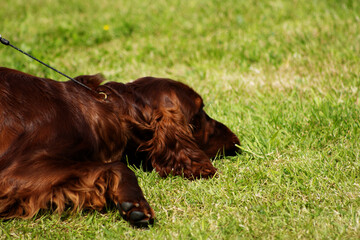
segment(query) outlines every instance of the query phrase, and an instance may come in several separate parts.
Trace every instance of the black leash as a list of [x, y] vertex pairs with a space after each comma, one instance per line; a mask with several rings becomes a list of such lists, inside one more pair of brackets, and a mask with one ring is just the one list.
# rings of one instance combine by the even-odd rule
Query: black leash
[[2, 37], [0, 33], [0, 42], [5, 45], [8, 46], [10, 46], [20, 52], [24, 54], [33, 59], [49, 68], [62, 75], [78, 84], [93, 92], [94, 92], [93, 89], [92, 89], [84, 84], [78, 81], [73, 78], [70, 77], [54, 68], [43, 62], [37, 59], [29, 54], [14, 46], [7, 40], [3, 38]]

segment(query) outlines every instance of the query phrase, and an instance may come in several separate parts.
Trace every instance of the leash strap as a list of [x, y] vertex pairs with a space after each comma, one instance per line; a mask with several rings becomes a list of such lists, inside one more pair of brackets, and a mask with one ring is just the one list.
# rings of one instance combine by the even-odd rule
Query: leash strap
[[11, 44], [10, 43], [9, 41], [3, 38], [2, 37], [0, 33], [0, 42], [5, 45], [13, 48], [31, 58], [51, 69], [58, 73], [62, 75], [85, 88], [89, 90], [94, 92], [91, 88], [80, 82], [76, 80], [61, 72], [47, 64], [41, 61], [27, 53], [16, 47]]

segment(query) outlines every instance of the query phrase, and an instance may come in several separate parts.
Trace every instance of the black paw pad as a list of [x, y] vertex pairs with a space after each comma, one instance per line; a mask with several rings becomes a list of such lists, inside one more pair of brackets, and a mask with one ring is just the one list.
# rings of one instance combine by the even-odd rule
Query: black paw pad
[[[121, 215], [124, 219], [125, 220], [129, 221], [133, 226], [141, 228], [147, 228], [154, 223], [154, 219], [151, 218], [150, 217], [150, 214], [144, 214], [146, 213], [140, 211], [134, 210], [131, 212], [129, 211], [135, 207], [139, 207], [139, 204], [137, 203], [134, 204], [130, 202], [123, 202], [122, 204], [118, 203], [117, 206]], [[151, 219], [146, 220], [147, 217], [148, 217]]]
[[146, 215], [142, 212], [138, 211], [133, 211], [130, 215], [130, 217], [129, 217], [131, 221], [136, 222], [142, 220], [145, 216]]
[[153, 225], [154, 221], [154, 219], [149, 219], [151, 220], [143, 220], [136, 222], [133, 224], [135, 227], [142, 228], [147, 228], [150, 226], [148, 225]]
[[126, 212], [127, 212], [133, 208], [134, 206], [134, 204], [130, 202], [124, 202], [120, 204], [121, 209]]

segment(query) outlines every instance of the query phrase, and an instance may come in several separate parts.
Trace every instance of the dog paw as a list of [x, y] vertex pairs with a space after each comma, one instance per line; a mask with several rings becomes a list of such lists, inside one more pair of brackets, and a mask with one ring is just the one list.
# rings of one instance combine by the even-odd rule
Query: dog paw
[[142, 228], [146, 228], [150, 225], [153, 225], [155, 216], [154, 212], [151, 207], [150, 207], [146, 201], [134, 202], [136, 203], [124, 201], [126, 202], [118, 203], [117, 206], [118, 210], [119, 210], [122, 217], [132, 225], [136, 227]]

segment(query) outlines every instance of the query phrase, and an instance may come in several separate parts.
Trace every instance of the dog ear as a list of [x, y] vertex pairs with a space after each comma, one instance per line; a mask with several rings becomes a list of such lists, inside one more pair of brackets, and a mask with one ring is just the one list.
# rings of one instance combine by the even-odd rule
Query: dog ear
[[82, 75], [75, 77], [75, 81], [76, 80], [84, 84], [94, 90], [104, 81], [105, 81], [105, 77], [100, 73], [93, 75]]
[[183, 113], [180, 108], [180, 104], [178, 99], [174, 93], [170, 92], [163, 95], [160, 103], [157, 109], [154, 109], [152, 122], [151, 124], [154, 130], [154, 136], [140, 148], [148, 152], [151, 163], [155, 170], [163, 177], [170, 175], [179, 175], [191, 179], [202, 177], [210, 177], [214, 175], [216, 171], [207, 155], [200, 149], [193, 138], [191, 130]]

